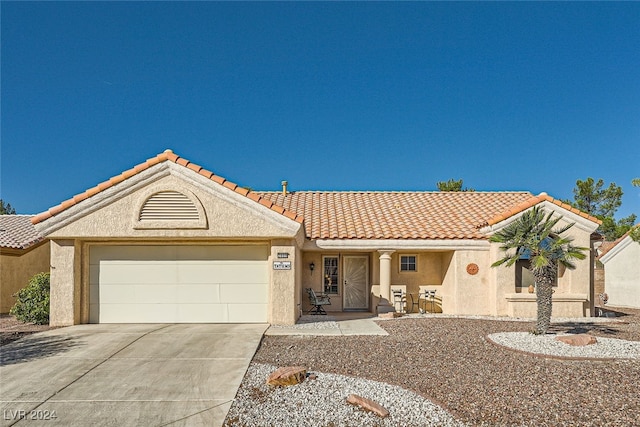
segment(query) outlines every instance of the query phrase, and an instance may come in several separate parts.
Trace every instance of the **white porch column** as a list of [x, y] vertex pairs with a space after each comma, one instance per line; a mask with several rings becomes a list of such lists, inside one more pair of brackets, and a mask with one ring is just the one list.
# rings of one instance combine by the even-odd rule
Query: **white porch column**
[[380, 256], [379, 255], [380, 269], [380, 300], [377, 309], [378, 313], [383, 313], [393, 311], [395, 310], [390, 302], [391, 298], [391, 256], [394, 250], [379, 250]]

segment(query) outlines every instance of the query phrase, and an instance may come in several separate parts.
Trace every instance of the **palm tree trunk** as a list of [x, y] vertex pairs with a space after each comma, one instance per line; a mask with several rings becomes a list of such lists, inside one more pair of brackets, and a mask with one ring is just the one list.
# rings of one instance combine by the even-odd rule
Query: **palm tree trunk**
[[556, 272], [555, 266], [549, 264], [549, 266], [538, 269], [534, 273], [536, 283], [537, 305], [537, 321], [534, 333], [539, 335], [544, 334], [548, 331], [550, 325], [552, 310], [552, 303], [553, 283]]

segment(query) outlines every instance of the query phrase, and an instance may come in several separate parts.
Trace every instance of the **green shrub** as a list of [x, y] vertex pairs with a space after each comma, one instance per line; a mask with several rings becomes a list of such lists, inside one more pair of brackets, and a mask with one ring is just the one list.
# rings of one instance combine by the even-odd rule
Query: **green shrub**
[[37, 324], [49, 324], [50, 294], [50, 273], [38, 273], [31, 278], [28, 285], [19, 291], [13, 296], [17, 298], [16, 304], [10, 310], [10, 314], [14, 315], [17, 319], [23, 322], [31, 322]]

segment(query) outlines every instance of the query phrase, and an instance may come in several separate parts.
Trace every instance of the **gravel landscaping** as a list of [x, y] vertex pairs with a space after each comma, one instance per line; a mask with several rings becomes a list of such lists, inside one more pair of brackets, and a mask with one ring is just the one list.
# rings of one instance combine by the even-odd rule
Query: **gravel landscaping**
[[[534, 322], [440, 317], [404, 318], [377, 322], [389, 336], [265, 336], [245, 378], [225, 423], [229, 426], [275, 425], [280, 426], [348, 426], [352, 425], [435, 426], [443, 425], [504, 426], [636, 426], [640, 417], [640, 359], [636, 357], [640, 340], [640, 310], [619, 310], [623, 316], [607, 322], [567, 321], [552, 324], [551, 336], [533, 338], [550, 342], [557, 334], [586, 333], [598, 337], [599, 341], [588, 350], [568, 350], [594, 352], [578, 355], [584, 359], [566, 359], [523, 353], [516, 343], [527, 338]], [[271, 389], [264, 384], [269, 373], [281, 366], [304, 366], [319, 377], [294, 386]], [[383, 419], [344, 403], [350, 392], [378, 401], [390, 411], [390, 417]], [[627, 357], [626, 359], [596, 360], [592, 357], [612, 357]], [[545, 341], [543, 347], [556, 346]]]
[[14, 316], [7, 314], [0, 314], [0, 346], [3, 346], [21, 338], [27, 335], [52, 329], [49, 325], [38, 325], [31, 323], [24, 323], [18, 320]]

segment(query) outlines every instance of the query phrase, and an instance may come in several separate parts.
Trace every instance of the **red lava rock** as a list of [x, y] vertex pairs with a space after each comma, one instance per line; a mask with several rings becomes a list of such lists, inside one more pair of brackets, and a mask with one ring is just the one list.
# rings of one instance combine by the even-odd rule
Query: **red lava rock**
[[597, 343], [596, 337], [586, 334], [572, 334], [574, 335], [561, 336], [554, 338], [558, 341], [574, 346], [582, 346], [591, 345]]
[[369, 399], [364, 398], [358, 395], [350, 394], [347, 399], [348, 403], [359, 406], [366, 410], [373, 412], [380, 417], [383, 418], [387, 417], [389, 414], [388, 410], [377, 403]]
[[284, 367], [279, 368], [270, 375], [267, 381], [267, 385], [278, 386], [285, 386], [298, 384], [304, 381], [306, 377], [306, 370], [304, 367], [294, 366]]

